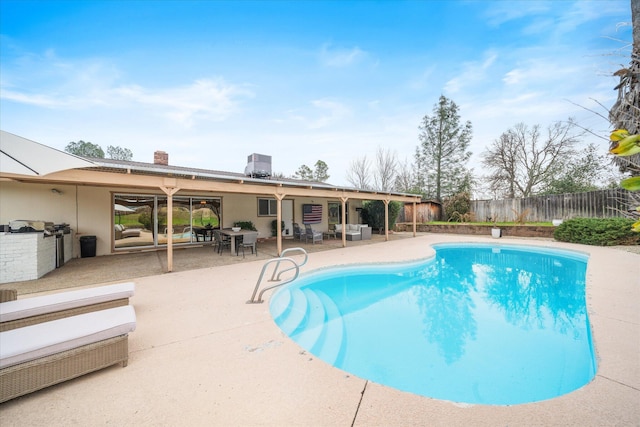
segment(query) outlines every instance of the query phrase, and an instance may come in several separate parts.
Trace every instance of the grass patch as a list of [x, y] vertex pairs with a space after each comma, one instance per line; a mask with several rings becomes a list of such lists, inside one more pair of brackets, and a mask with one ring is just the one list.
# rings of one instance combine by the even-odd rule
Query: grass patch
[[467, 225], [490, 226], [494, 226], [494, 225], [498, 227], [503, 226], [518, 226], [522, 225], [529, 226], [547, 226], [551, 227], [553, 226], [552, 222], [526, 222], [525, 224], [521, 224], [514, 222], [498, 222], [494, 224], [493, 222], [458, 222], [436, 221], [432, 221], [424, 224], [429, 225]]

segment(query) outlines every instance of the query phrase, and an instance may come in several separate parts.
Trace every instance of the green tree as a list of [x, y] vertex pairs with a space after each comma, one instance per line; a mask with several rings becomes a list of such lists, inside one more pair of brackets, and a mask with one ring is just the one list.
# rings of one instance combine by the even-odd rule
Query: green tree
[[606, 163], [606, 156], [598, 154], [597, 148], [594, 144], [590, 144], [581, 154], [577, 154], [566, 161], [562, 171], [557, 177], [551, 179], [544, 194], [558, 194], [584, 192], [597, 190], [599, 188], [596, 183], [601, 182], [607, 170], [602, 165]]
[[313, 172], [308, 166], [303, 164], [298, 169], [293, 175], [294, 178], [307, 181], [313, 181]]
[[329, 179], [328, 170], [328, 166], [323, 160], [318, 160], [315, 164], [315, 169], [313, 170], [306, 165], [302, 164], [294, 174], [293, 178], [299, 179], [307, 181], [325, 182]]
[[131, 150], [127, 148], [123, 148], [118, 146], [107, 146], [107, 154], [108, 158], [116, 160], [120, 160], [131, 161], [133, 157], [133, 154]]
[[472, 154], [468, 149], [472, 136], [472, 126], [470, 122], [461, 123], [458, 106], [451, 100], [444, 96], [440, 96], [438, 103], [434, 105], [432, 116], [425, 115], [421, 122], [419, 138], [420, 142], [415, 154], [419, 185], [422, 189], [425, 196], [435, 198], [440, 201], [445, 197], [456, 193], [467, 174], [466, 164]]
[[71, 142], [65, 147], [65, 151], [78, 156], [94, 158], [104, 158], [105, 156], [104, 152], [100, 146], [90, 142], [86, 142], [82, 140], [76, 142]]
[[329, 168], [327, 164], [323, 161], [322, 160], [318, 160], [315, 164], [314, 177], [315, 180], [321, 182], [326, 182], [329, 178], [328, 170]]

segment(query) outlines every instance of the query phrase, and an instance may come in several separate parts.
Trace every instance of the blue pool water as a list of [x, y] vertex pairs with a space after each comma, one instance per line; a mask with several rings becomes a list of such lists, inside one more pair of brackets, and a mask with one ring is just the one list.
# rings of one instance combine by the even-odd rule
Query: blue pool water
[[596, 365], [585, 301], [586, 256], [573, 252], [521, 246], [477, 244], [435, 244], [436, 256], [421, 262], [326, 269], [301, 278], [274, 294], [270, 302], [271, 313], [277, 325], [303, 348], [336, 367], [363, 378], [402, 390], [429, 397], [467, 403], [507, 405], [545, 400], [571, 392], [588, 383], [595, 375]]

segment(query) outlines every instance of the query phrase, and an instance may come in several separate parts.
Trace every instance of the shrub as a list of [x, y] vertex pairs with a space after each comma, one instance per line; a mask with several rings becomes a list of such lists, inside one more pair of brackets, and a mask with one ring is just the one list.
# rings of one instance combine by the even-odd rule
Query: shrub
[[443, 206], [446, 220], [452, 222], [466, 222], [470, 221], [473, 215], [470, 210], [471, 207], [470, 192], [460, 192], [444, 200]]
[[238, 222], [234, 222], [234, 227], [240, 227], [245, 230], [248, 230], [257, 231], [252, 221], [236, 221]]
[[554, 232], [554, 238], [559, 241], [600, 246], [627, 245], [636, 245], [640, 244], [640, 234], [632, 232], [631, 227], [633, 220], [626, 218], [608, 218], [604, 219], [594, 218], [577, 218], [564, 221]]
[[[384, 230], [385, 210], [384, 201], [376, 200], [378, 201], [365, 201], [363, 204], [362, 217], [362, 221], [372, 228], [380, 230]], [[390, 201], [388, 207], [389, 211], [389, 215], [388, 219], [389, 223], [389, 229], [393, 230], [396, 221], [402, 205], [400, 202], [394, 201]]]

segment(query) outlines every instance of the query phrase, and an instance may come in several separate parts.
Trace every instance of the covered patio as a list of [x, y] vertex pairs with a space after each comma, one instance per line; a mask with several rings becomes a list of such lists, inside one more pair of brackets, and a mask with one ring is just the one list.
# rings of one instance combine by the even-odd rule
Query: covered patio
[[[165, 157], [165, 163], [151, 163], [92, 158], [89, 162], [3, 131], [0, 140], [3, 150], [13, 147], [20, 147], [27, 152], [31, 149], [45, 149], [56, 154], [52, 159], [57, 166], [38, 173], [28, 173], [25, 169], [4, 167], [7, 162], [0, 163], [0, 224], [6, 224], [17, 218], [30, 218], [36, 214], [40, 219], [69, 225], [76, 237], [97, 236], [97, 252], [99, 256], [118, 252], [157, 249], [166, 255], [165, 272], [174, 271], [173, 254], [177, 244], [190, 244], [194, 225], [193, 219], [173, 229], [175, 210], [187, 208], [193, 216], [193, 205], [197, 202], [223, 210], [217, 213], [215, 228], [229, 228], [237, 221], [260, 221], [259, 230], [263, 238], [272, 235], [268, 223], [274, 220], [277, 254], [283, 251], [283, 205], [286, 201], [291, 208], [290, 221], [303, 223], [305, 206], [320, 206], [316, 224], [322, 232], [328, 231], [329, 225], [340, 222], [342, 229], [346, 229], [348, 215], [356, 216], [363, 201], [382, 201], [385, 208], [383, 226], [385, 240], [389, 240], [389, 202], [414, 203], [420, 202], [420, 195], [333, 186], [326, 183], [283, 178], [255, 177], [239, 173], [213, 171], [170, 165]], [[128, 194], [134, 199], [142, 197], [149, 208], [144, 229], [131, 230], [121, 227], [122, 216], [129, 214], [132, 207], [122, 204]], [[147, 236], [146, 246], [131, 248], [126, 244]], [[274, 207], [269, 206], [267, 213], [260, 213], [258, 207], [262, 201], [273, 202]], [[329, 202], [334, 206], [336, 213], [333, 222], [329, 222]], [[347, 247], [347, 236], [342, 233], [342, 246]], [[414, 237], [416, 230], [416, 215], [412, 219]], [[27, 156], [24, 163], [33, 161]], [[355, 205], [348, 209], [350, 201]]]

